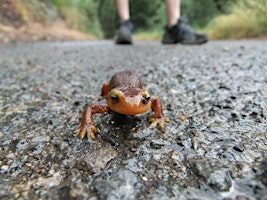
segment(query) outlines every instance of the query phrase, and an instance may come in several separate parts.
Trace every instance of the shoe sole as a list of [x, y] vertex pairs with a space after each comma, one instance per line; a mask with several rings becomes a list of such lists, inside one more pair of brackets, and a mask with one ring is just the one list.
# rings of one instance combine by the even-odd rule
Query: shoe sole
[[176, 41], [164, 41], [163, 39], [162, 44], [168, 45], [175, 44], [176, 44], [180, 43], [186, 45], [196, 45], [203, 44], [208, 42], [208, 39], [204, 39], [206, 40], [203, 40], [191, 42]]
[[117, 35], [115, 37], [115, 43], [118, 44], [130, 44], [134, 43], [132, 41], [132, 34], [127, 30], [123, 30], [119, 33], [117, 33]]
[[116, 45], [117, 44], [121, 44], [130, 45], [132, 44], [132, 39], [122, 39], [118, 40], [115, 40]]

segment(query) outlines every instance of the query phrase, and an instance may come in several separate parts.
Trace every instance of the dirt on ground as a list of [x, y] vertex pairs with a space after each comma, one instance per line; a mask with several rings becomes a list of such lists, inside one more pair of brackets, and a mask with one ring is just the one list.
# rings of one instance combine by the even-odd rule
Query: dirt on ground
[[61, 21], [52, 23], [47, 24], [35, 23], [26, 24], [18, 28], [7, 26], [1, 26], [0, 24], [0, 42], [5, 42], [3, 43], [10, 42], [21, 41], [25, 42], [44, 41], [53, 41], [84, 40], [89, 40], [95, 39], [95, 37], [82, 32], [77, 30], [74, 30], [68, 27], [65, 23]]

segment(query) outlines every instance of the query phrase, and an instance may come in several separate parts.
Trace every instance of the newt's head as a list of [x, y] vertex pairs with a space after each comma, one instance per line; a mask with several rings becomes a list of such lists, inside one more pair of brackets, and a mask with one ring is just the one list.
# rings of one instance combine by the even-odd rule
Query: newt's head
[[143, 113], [151, 109], [151, 97], [147, 91], [143, 89], [139, 89], [129, 88], [125, 89], [121, 88], [114, 88], [108, 93], [107, 98], [107, 103], [110, 109], [115, 112], [122, 114], [129, 115], [134, 115]]

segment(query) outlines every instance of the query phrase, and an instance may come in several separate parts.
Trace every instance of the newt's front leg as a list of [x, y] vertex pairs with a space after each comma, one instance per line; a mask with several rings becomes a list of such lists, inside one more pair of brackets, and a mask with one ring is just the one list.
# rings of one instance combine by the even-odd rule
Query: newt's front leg
[[80, 133], [80, 138], [83, 139], [86, 135], [87, 134], [89, 140], [89, 135], [92, 140], [96, 140], [96, 138], [97, 128], [93, 125], [92, 118], [94, 114], [99, 114], [104, 113], [108, 111], [108, 105], [106, 104], [93, 104], [85, 107], [82, 116], [80, 128], [75, 131], [74, 133]]
[[150, 126], [154, 126], [159, 125], [161, 127], [163, 127], [164, 122], [169, 122], [169, 119], [165, 118], [164, 117], [162, 105], [160, 101], [157, 97], [152, 97], [151, 101], [152, 101], [151, 107], [154, 112], [154, 115], [152, 119], [150, 120], [151, 124]]

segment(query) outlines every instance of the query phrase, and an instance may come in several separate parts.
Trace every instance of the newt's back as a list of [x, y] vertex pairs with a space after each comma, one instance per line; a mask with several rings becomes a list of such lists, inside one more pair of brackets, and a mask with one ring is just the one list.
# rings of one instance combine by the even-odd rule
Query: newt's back
[[109, 83], [109, 91], [113, 89], [114, 88], [119, 88], [128, 92], [135, 91], [141, 89], [142, 89], [142, 84], [138, 76], [134, 73], [130, 71], [122, 71], [124, 72], [119, 72], [114, 75], [111, 79]]

